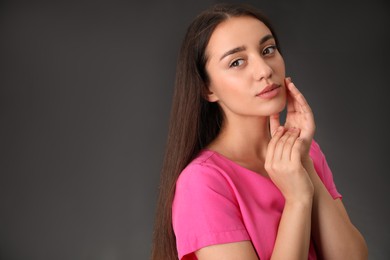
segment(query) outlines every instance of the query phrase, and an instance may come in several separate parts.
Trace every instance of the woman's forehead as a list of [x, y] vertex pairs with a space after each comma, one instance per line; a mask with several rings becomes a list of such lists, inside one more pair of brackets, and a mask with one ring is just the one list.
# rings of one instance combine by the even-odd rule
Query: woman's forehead
[[247, 16], [241, 16], [239, 17], [233, 17], [226, 20], [221, 23], [216, 27], [211, 36], [206, 49], [207, 56], [211, 58], [211, 57], [225, 52], [226, 50], [249, 44], [254, 44], [258, 45], [260, 40], [266, 35], [272, 34], [270, 30], [264, 23], [257, 19], [253, 17]]

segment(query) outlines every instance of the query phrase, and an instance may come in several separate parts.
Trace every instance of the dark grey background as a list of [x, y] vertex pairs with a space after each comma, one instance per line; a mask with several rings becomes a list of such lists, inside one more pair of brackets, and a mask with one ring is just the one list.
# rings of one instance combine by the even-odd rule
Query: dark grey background
[[[166, 136], [177, 53], [187, 25], [197, 13], [216, 1], [142, 1], [136, 2], [118, 1], [45, 1], [0, 1], [0, 250], [0, 258], [8, 260], [41, 259], [73, 260], [84, 259], [148, 259], [151, 245], [152, 229], [159, 176]], [[326, 154], [338, 188], [352, 220], [367, 239], [371, 259], [390, 259], [389, 204], [389, 137], [387, 128], [389, 95], [389, 6], [386, 1], [372, 0], [350, 1], [277, 1], [247, 1], [262, 9], [273, 21], [280, 38], [288, 73], [306, 96], [314, 111], [318, 129], [315, 137]]]

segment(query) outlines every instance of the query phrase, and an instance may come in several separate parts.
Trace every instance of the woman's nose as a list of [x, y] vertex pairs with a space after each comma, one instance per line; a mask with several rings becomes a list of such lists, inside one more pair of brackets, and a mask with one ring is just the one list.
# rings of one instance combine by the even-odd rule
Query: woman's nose
[[258, 80], [267, 79], [271, 77], [273, 72], [271, 66], [267, 63], [266, 59], [265, 61], [262, 57], [256, 57], [254, 60], [254, 72], [253, 72], [255, 80]]

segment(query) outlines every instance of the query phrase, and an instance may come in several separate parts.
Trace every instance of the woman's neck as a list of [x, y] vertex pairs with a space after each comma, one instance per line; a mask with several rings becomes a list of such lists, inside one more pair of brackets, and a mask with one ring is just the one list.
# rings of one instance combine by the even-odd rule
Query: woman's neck
[[220, 133], [212, 143], [208, 147], [209, 149], [214, 150], [219, 153], [234, 161], [246, 164], [245, 162], [264, 162], [268, 144], [270, 139], [269, 124], [269, 117], [248, 117], [244, 118], [240, 117], [241, 118], [229, 118], [229, 120], [225, 120]]

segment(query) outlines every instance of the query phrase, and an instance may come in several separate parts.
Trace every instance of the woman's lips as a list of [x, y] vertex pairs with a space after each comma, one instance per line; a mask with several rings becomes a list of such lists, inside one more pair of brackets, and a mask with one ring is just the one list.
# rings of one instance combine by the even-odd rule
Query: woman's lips
[[271, 84], [273, 85], [269, 85], [263, 89], [260, 93], [256, 95], [257, 97], [266, 98], [272, 98], [276, 96], [280, 91], [280, 89], [281, 85], [275, 84]]

